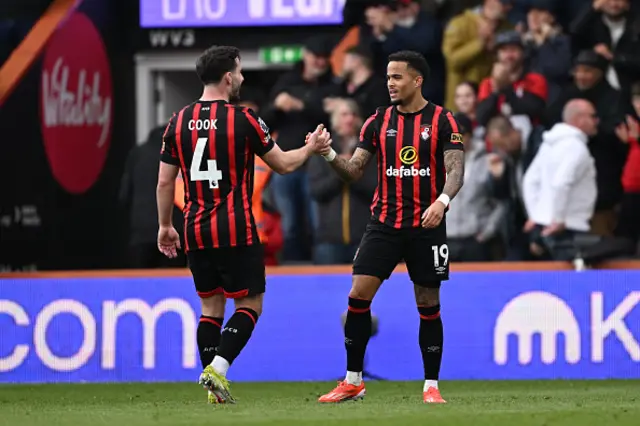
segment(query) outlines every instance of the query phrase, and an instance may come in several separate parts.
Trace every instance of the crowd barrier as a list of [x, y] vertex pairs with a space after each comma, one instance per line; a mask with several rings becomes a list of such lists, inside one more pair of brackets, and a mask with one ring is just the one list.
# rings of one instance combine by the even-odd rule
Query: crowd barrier
[[[522, 265], [506, 263], [458, 267], [443, 286], [441, 298], [445, 337], [442, 379], [570, 379], [640, 378], [640, 264], [627, 264], [625, 269], [574, 272], [558, 264], [535, 264], [536, 271]], [[196, 381], [201, 370], [195, 340], [200, 305], [187, 272], [175, 271], [93, 272], [9, 275], [0, 275], [0, 383], [183, 381]], [[344, 376], [345, 360], [341, 315], [345, 312], [350, 280], [349, 267], [309, 268], [269, 269], [265, 308], [250, 343], [231, 368], [229, 378], [236, 381], [295, 381], [334, 380]], [[378, 333], [370, 340], [366, 361], [366, 373], [390, 380], [422, 380], [422, 365], [417, 340], [419, 319], [409, 278], [402, 268], [384, 284], [371, 308], [379, 321]]]

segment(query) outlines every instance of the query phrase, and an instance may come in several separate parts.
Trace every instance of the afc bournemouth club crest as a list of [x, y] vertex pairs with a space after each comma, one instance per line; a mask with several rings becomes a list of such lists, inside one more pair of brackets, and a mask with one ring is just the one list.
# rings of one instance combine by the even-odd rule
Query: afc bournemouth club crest
[[431, 134], [431, 125], [427, 125], [423, 124], [420, 128], [421, 132], [420, 132], [422, 140], [425, 141], [426, 141], [430, 138]]

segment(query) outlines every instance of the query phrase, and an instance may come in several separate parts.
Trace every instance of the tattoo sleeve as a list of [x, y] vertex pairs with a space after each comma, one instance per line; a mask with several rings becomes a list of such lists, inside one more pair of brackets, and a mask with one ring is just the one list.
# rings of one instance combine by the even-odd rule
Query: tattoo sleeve
[[442, 192], [447, 195], [451, 199], [453, 199], [462, 187], [464, 182], [464, 150], [447, 150], [444, 154], [444, 161], [447, 177], [445, 185]]
[[332, 168], [336, 171], [340, 178], [348, 182], [354, 181], [360, 179], [363, 174], [365, 167], [371, 159], [373, 154], [366, 150], [361, 148], [357, 148], [352, 157], [348, 160], [339, 156], [336, 157], [330, 164]]

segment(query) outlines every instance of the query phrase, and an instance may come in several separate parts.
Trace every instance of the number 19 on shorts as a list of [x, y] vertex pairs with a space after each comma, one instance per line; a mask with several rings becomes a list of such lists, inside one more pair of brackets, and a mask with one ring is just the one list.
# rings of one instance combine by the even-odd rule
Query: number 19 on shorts
[[447, 243], [439, 246], [434, 244], [431, 248], [433, 253], [433, 264], [435, 269], [438, 270], [441, 268], [444, 269], [447, 265], [449, 258], [449, 252]]

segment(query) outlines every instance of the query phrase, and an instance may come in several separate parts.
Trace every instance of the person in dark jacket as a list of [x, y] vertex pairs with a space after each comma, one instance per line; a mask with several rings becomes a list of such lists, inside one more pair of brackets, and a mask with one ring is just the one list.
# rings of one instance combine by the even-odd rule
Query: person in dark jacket
[[[367, 167], [361, 180], [350, 183], [343, 182], [331, 169], [328, 163], [321, 156], [315, 156], [310, 159], [309, 172], [311, 195], [319, 210], [319, 222], [315, 232], [314, 263], [319, 264], [347, 264], [352, 262], [371, 215], [370, 208], [377, 182], [377, 171], [375, 162], [371, 162]], [[356, 147], [359, 129], [362, 123], [355, 100], [343, 99], [338, 101], [331, 120], [332, 126], [333, 145], [340, 155], [350, 158]]]
[[[119, 193], [119, 202], [129, 217], [129, 267], [145, 269], [149, 268], [182, 267], [186, 266], [186, 259], [182, 252], [178, 253], [178, 257], [170, 260], [157, 249], [157, 233], [158, 223], [156, 199], [156, 188], [158, 176], [159, 164], [159, 158], [165, 127], [156, 127], [150, 132], [146, 142], [132, 149], [127, 159]], [[173, 215], [175, 228], [179, 230], [183, 228], [182, 223], [182, 213], [177, 208]]]
[[520, 34], [515, 31], [508, 31], [498, 34], [496, 40], [497, 60], [492, 69], [492, 75], [481, 82], [478, 95], [477, 118], [479, 123], [485, 127], [493, 117], [501, 115], [509, 117], [522, 116], [529, 119], [533, 125], [537, 124], [543, 116], [548, 95], [548, 87], [546, 79], [541, 74], [529, 71], [525, 65], [524, 46]]
[[381, 75], [386, 75], [387, 59], [389, 55], [401, 50], [411, 50], [421, 53], [428, 61], [431, 73], [428, 84], [423, 85], [423, 96], [430, 101], [441, 105], [444, 100], [445, 70], [444, 56], [442, 52], [443, 28], [442, 24], [434, 15], [422, 10], [419, 0], [393, 0], [384, 5], [371, 6], [366, 9], [365, 14], [366, 20], [370, 28], [370, 35], [363, 35], [362, 40], [372, 50], [374, 59], [374, 69]]
[[[295, 65], [294, 69], [280, 77], [272, 91], [270, 104], [262, 113], [263, 120], [278, 134], [277, 143], [284, 151], [299, 148], [305, 139], [306, 134], [314, 130], [321, 123], [328, 127], [328, 116], [324, 110], [323, 99], [339, 92], [339, 87], [336, 83], [329, 64], [329, 57], [333, 48], [333, 41], [323, 36], [314, 36], [306, 41], [303, 61]], [[308, 182], [306, 169], [302, 168], [292, 173], [272, 176], [271, 184], [276, 204], [281, 215], [284, 238], [282, 262], [310, 260], [310, 246], [307, 242], [306, 234], [307, 224], [313, 226], [316, 221], [309, 194]]]
[[372, 66], [372, 59], [371, 52], [365, 48], [360, 46], [356, 46], [349, 49], [346, 53], [342, 68], [342, 77], [341, 90], [338, 94], [339, 97], [326, 98], [324, 101], [325, 110], [330, 114], [333, 110], [335, 105], [340, 102], [340, 98], [351, 98], [355, 100], [363, 117], [368, 117], [374, 114], [378, 107], [389, 105], [390, 100], [386, 83], [384, 79], [374, 74]]
[[527, 15], [527, 31], [523, 37], [530, 69], [544, 76], [548, 85], [548, 98], [547, 103], [553, 102], [559, 94], [563, 87], [570, 83], [570, 72], [572, 65], [571, 41], [569, 36], [563, 34], [562, 27], [556, 23], [555, 14], [558, 3], [554, 0], [532, 0], [531, 8]]
[[585, 5], [583, 12], [574, 18], [570, 28], [576, 51], [587, 49], [592, 50], [607, 59], [609, 63], [606, 73], [606, 79], [613, 88], [621, 91], [625, 96], [629, 93], [631, 86], [640, 74], [640, 16], [631, 13], [631, 0], [594, 0], [591, 4]]
[[574, 83], [565, 89], [548, 109], [546, 122], [548, 129], [561, 120], [562, 111], [567, 102], [573, 99], [586, 99], [594, 105], [599, 119], [598, 135], [590, 139], [589, 146], [591, 154], [595, 160], [597, 172], [598, 195], [592, 227], [593, 233], [604, 236], [611, 235], [615, 226], [615, 208], [620, 201], [622, 194], [621, 176], [628, 152], [628, 145], [620, 141], [614, 131], [619, 124], [624, 122], [626, 114], [633, 113], [631, 105], [620, 92], [612, 88], [605, 78], [607, 63], [605, 59], [592, 50], [585, 50], [580, 52], [575, 61], [574, 74]]

